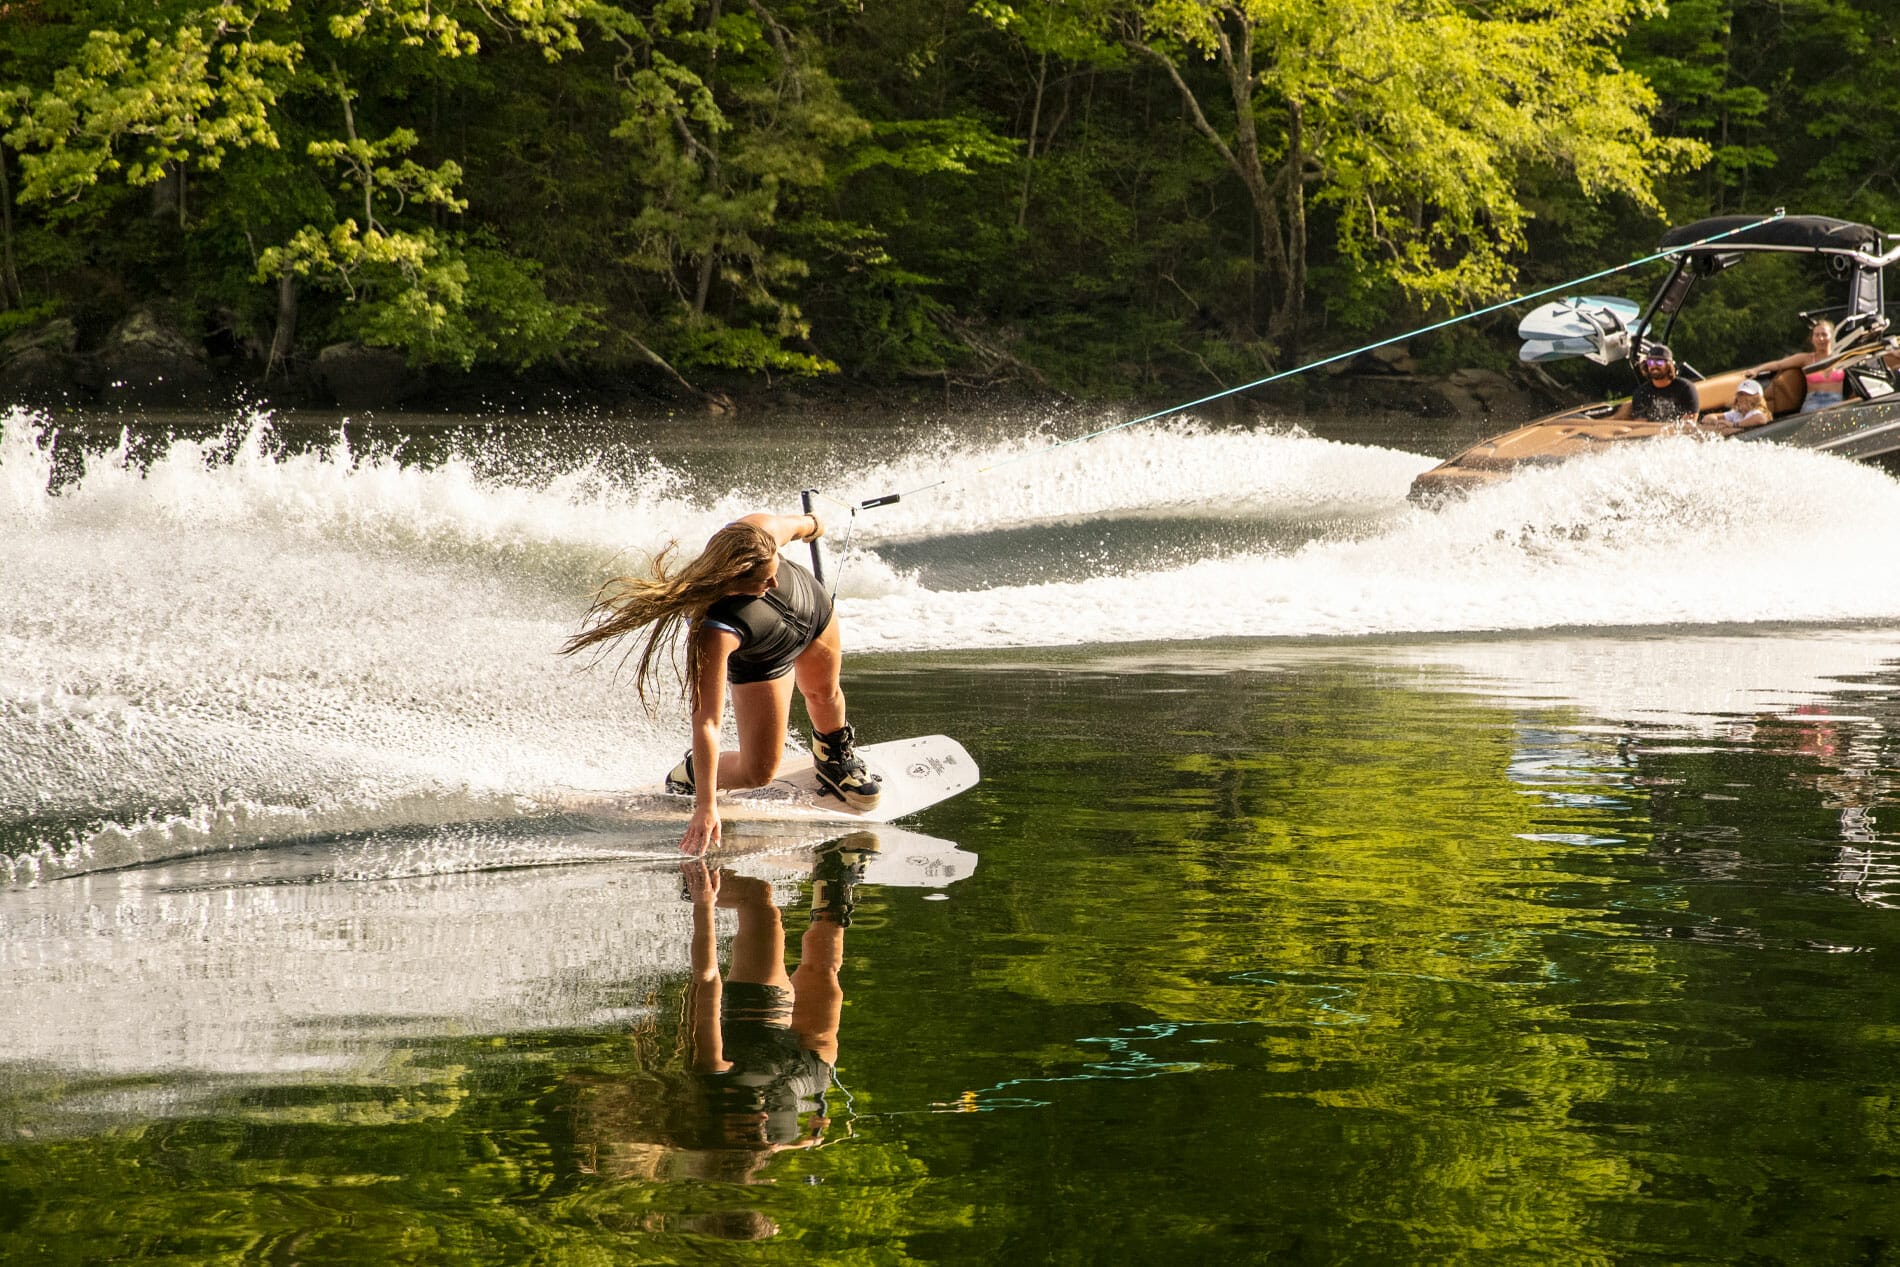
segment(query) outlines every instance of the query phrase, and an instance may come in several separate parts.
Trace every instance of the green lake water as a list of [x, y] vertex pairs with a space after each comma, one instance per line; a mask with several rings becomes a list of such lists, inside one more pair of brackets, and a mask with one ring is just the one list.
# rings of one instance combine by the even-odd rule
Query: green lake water
[[[560, 631], [619, 524], [731, 513], [719, 497], [662, 480], [642, 486], [531, 503], [479, 471], [377, 493], [401, 471], [266, 459], [87, 477], [44, 505], [18, 496], [0, 691], [0, 840], [16, 871], [0, 895], [0, 1259], [10, 1263], [1883, 1263], [1900, 1256], [1900, 847], [1891, 828], [1900, 704], [1900, 622], [1839, 610], [1835, 592], [1753, 543], [1765, 593], [1806, 595], [1814, 610], [1772, 620], [1448, 630], [1400, 605], [1366, 631], [1170, 638], [1184, 612], [1119, 586], [1134, 573], [1180, 574], [1205, 605], [1300, 605], [1279, 567], [1347, 573], [1401, 531], [1415, 567], [1450, 575], [1499, 536], [1431, 545], [1457, 526], [1353, 502], [1350, 453], [1316, 463], [1297, 513], [1220, 514], [1201, 492], [1059, 519], [1021, 506], [996, 534], [949, 514], [878, 543], [843, 583], [841, 613], [877, 640], [847, 642], [850, 708], [868, 738], [954, 734], [983, 767], [977, 788], [850, 848], [870, 860], [843, 929], [836, 1079], [786, 1136], [720, 1116], [690, 1069], [692, 913], [671, 838], [649, 825], [561, 812], [539, 790], [654, 775], [684, 729], [630, 708], [619, 686], [508, 649]], [[736, 831], [718, 865], [768, 881], [796, 963], [823, 851]], [[1553, 564], [1551, 585], [1653, 581], [1651, 556]], [[961, 593], [1001, 614], [905, 643], [899, 604], [920, 620]], [[164, 620], [107, 600], [153, 574], [188, 610]], [[1546, 560], [1577, 539], [1557, 512], [1509, 545]], [[307, 609], [282, 596], [288, 574], [322, 595]], [[986, 550], [1014, 588], [982, 589]], [[377, 498], [433, 517], [376, 518]], [[1451, 606], [1495, 601], [1475, 578]], [[718, 951], [729, 962], [734, 922], [718, 913]]]

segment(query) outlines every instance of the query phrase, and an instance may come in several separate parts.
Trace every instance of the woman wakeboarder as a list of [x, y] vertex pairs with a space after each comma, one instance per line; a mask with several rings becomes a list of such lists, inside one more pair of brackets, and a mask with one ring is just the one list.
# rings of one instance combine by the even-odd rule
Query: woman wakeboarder
[[[644, 704], [656, 657], [683, 628], [687, 649], [682, 691], [691, 708], [691, 748], [666, 779], [667, 791], [695, 796], [694, 811], [680, 847], [695, 856], [720, 842], [721, 820], [715, 799], [718, 790], [763, 786], [776, 775], [786, 736], [795, 681], [812, 724], [811, 749], [819, 783], [857, 810], [871, 810], [878, 802], [881, 786], [857, 755], [840, 683], [841, 643], [831, 600], [811, 572], [778, 554], [786, 544], [820, 539], [825, 526], [815, 513], [792, 516], [758, 513], [745, 516], [716, 532], [700, 555], [677, 569], [667, 564], [677, 541], [655, 556], [649, 577], [622, 577], [603, 585], [586, 617], [587, 625], [561, 649], [566, 655], [646, 629], [637, 657], [635, 688]], [[738, 751], [720, 753], [720, 731], [728, 682], [738, 736]]]

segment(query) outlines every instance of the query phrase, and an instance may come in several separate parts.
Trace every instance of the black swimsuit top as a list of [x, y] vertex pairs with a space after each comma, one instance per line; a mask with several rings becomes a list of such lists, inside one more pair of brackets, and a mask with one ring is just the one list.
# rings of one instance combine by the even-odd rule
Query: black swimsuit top
[[733, 633], [740, 638], [740, 646], [729, 658], [728, 664], [737, 669], [787, 665], [820, 633], [830, 613], [830, 598], [808, 570], [789, 559], [779, 559], [778, 586], [761, 596], [735, 595], [716, 600], [707, 610], [702, 623]]

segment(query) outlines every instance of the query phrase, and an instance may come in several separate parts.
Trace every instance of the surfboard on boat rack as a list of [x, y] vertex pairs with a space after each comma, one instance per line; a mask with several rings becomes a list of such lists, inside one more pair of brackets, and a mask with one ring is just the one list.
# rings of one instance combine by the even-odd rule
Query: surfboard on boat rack
[[1520, 346], [1520, 362], [1537, 362], [1586, 356], [1596, 350], [1597, 342], [1594, 338], [1576, 337], [1528, 340]]
[[[718, 802], [723, 822], [781, 821], [886, 823], [918, 812], [967, 790], [979, 781], [977, 764], [957, 741], [941, 734], [858, 746], [857, 753], [883, 785], [877, 808], [861, 813], [820, 787], [808, 757], [794, 754], [772, 782], [762, 787], [721, 793]], [[686, 821], [692, 815], [693, 798], [653, 789], [639, 792], [573, 792], [562, 798], [563, 807], [574, 812], [659, 821]]]
[[1520, 351], [1521, 362], [1545, 361], [1581, 356], [1603, 365], [1624, 357], [1630, 353], [1630, 334], [1641, 315], [1637, 303], [1616, 297], [1584, 296], [1551, 301], [1531, 311], [1519, 322], [1518, 333], [1524, 344]]
[[1519, 338], [1527, 340], [1555, 340], [1592, 337], [1602, 333], [1612, 319], [1623, 328], [1633, 328], [1640, 313], [1639, 305], [1626, 299], [1602, 296], [1583, 296], [1552, 301], [1536, 308], [1522, 318], [1518, 327]]

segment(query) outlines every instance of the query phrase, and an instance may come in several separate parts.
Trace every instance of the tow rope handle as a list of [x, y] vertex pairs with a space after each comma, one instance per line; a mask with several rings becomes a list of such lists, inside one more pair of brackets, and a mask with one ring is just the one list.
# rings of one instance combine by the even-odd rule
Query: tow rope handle
[[[848, 560], [855, 533], [856, 517], [861, 510], [895, 504], [908, 494], [894, 493], [869, 499], [860, 503], [845, 503], [832, 498], [825, 499], [849, 512], [849, 529], [846, 534], [842, 550]], [[836, 582], [828, 584], [823, 549], [817, 537], [809, 541], [812, 574], [822, 587], [827, 587], [834, 602], [836, 598]], [[816, 519], [814, 508], [815, 499], [823, 495], [819, 489], [809, 488], [799, 491], [803, 513]]]
[[[826, 580], [823, 552], [818, 535], [814, 535], [809, 542], [812, 574], [822, 587]], [[800, 494], [803, 513], [812, 518], [815, 525], [819, 522], [813, 509], [814, 499], [818, 489], [802, 489]]]

